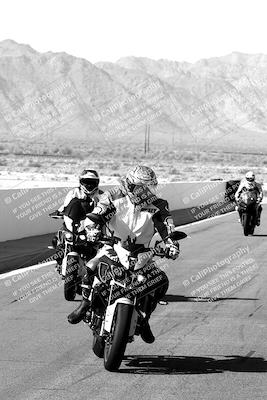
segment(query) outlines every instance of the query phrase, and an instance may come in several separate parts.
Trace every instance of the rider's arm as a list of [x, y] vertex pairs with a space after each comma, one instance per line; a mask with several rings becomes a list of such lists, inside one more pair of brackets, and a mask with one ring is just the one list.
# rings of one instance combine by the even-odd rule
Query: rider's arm
[[152, 205], [156, 205], [159, 210], [153, 217], [154, 225], [161, 237], [165, 243], [166, 247], [166, 256], [174, 260], [179, 256], [179, 244], [177, 241], [173, 241], [171, 238], [167, 238], [168, 235], [173, 232], [175, 227], [174, 224], [173, 219], [169, 211], [168, 202], [162, 199], [157, 199]]
[[237, 190], [235, 194], [235, 200], [238, 201], [239, 197], [244, 186], [243, 181], [241, 181]]
[[154, 225], [163, 240], [165, 240], [168, 235], [172, 232], [173, 232], [175, 227], [174, 224], [173, 219], [170, 213], [168, 203], [166, 200], [158, 198], [154, 203], [153, 201], [153, 205], [157, 207], [159, 210], [158, 212], [154, 214], [153, 219]]
[[[93, 210], [92, 209], [92, 213], [97, 214], [103, 216], [106, 221], [108, 221], [114, 216], [116, 212], [116, 208], [113, 201], [113, 194], [111, 191], [107, 191], [105, 192], [99, 196], [98, 200]], [[90, 225], [91, 223], [89, 219], [87, 218], [86, 224]]]
[[256, 183], [259, 195], [258, 196], [258, 202], [261, 202], [263, 199], [263, 194], [262, 185], [258, 183]]
[[59, 213], [60, 212], [63, 212], [66, 207], [68, 206], [72, 199], [76, 197], [75, 192], [75, 190], [73, 189], [69, 191], [66, 196], [64, 201], [63, 205], [58, 208]]

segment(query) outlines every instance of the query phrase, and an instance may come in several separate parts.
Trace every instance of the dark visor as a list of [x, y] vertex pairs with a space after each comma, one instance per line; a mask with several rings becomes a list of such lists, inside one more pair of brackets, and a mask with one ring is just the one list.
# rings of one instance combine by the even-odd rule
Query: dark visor
[[99, 181], [100, 180], [96, 179], [95, 180], [91, 178], [89, 179], [83, 178], [85, 179], [81, 179], [80, 182], [83, 185], [88, 189], [90, 190], [91, 188], [91, 190], [97, 187], [98, 185]]

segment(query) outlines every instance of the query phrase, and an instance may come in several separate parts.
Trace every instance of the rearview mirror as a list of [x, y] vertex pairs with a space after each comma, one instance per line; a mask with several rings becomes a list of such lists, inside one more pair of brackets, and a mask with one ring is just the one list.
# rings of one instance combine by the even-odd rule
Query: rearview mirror
[[179, 240], [183, 239], [187, 237], [187, 234], [181, 231], [175, 231], [171, 233], [168, 235], [168, 239], [169, 238], [173, 240]]
[[103, 216], [98, 214], [90, 213], [86, 214], [87, 217], [96, 224], [103, 225], [105, 224], [105, 220]]

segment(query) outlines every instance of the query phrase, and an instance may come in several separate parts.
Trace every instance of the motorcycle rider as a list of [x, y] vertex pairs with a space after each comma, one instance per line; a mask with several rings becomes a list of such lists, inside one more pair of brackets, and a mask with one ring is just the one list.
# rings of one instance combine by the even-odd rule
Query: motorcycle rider
[[[79, 187], [74, 188], [70, 190], [67, 194], [63, 204], [58, 210], [49, 216], [64, 216], [64, 222], [63, 229], [67, 228], [68, 230], [72, 231], [74, 219], [77, 222], [79, 222], [85, 218], [87, 213], [89, 213], [94, 207], [98, 200], [99, 195], [103, 193], [99, 188], [99, 176], [96, 170], [90, 169], [86, 169], [81, 172], [79, 179]], [[60, 266], [63, 258], [63, 253], [58, 235], [55, 235], [52, 241], [53, 246], [58, 250], [57, 255], [55, 259]]]
[[[127, 176], [121, 179], [121, 185], [104, 193], [99, 200], [92, 212], [101, 216], [109, 222], [109, 227], [114, 231], [114, 235], [120, 237], [122, 247], [127, 248], [131, 242], [131, 251], [137, 255], [144, 252], [153, 236], [156, 229], [165, 243], [166, 247], [166, 255], [170, 258], [174, 260], [179, 256], [179, 244], [166, 237], [174, 230], [174, 223], [169, 211], [167, 201], [156, 196], [157, 181], [156, 174], [150, 167], [139, 165], [128, 172]], [[83, 299], [79, 307], [68, 316], [68, 321], [73, 324], [80, 322], [82, 320], [90, 306], [89, 297], [91, 288], [92, 280], [99, 256], [98, 254], [95, 259], [90, 260], [87, 266], [87, 273], [83, 280]], [[156, 307], [157, 303], [165, 294], [168, 288], [168, 278], [164, 272], [160, 271], [164, 276], [164, 286], [158, 289], [156, 302], [151, 305], [150, 313], [149, 311], [143, 321], [140, 334], [143, 340], [148, 343], [152, 343], [155, 339], [149, 325], [149, 317]], [[109, 256], [116, 258], [117, 254], [109, 249]], [[95, 225], [89, 220], [88, 220], [88, 227]]]
[[[254, 190], [257, 194], [257, 204], [256, 211], [257, 219], [256, 223], [258, 227], [260, 224], [260, 218], [262, 210], [261, 202], [263, 198], [263, 192], [261, 184], [257, 183], [255, 179], [255, 175], [252, 171], [248, 171], [245, 176], [241, 181], [237, 191], [236, 191], [235, 195], [235, 199], [238, 204], [240, 197], [240, 196], [242, 192], [249, 190]], [[239, 213], [240, 219], [241, 217], [241, 213], [239, 208], [237, 205], [237, 210]]]

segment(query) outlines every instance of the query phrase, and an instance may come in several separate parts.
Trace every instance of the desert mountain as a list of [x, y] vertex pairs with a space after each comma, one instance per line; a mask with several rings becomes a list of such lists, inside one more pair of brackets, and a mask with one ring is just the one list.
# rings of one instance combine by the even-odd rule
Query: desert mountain
[[196, 146], [220, 149], [239, 149], [260, 152], [267, 152], [266, 128], [267, 124], [267, 56], [235, 53], [222, 57], [201, 60], [193, 64], [185, 62], [162, 60], [154, 60], [138, 57], [128, 57], [120, 59], [116, 63], [106, 62], [91, 63], [84, 59], [74, 57], [65, 53], [39, 53], [27, 45], [19, 44], [9, 39], [0, 43], [0, 139], [5, 140], [46, 141], [68, 141], [77, 140], [89, 142], [100, 142], [104, 140], [110, 143], [119, 142], [128, 143], [143, 140], [145, 127], [150, 126], [151, 140], [158, 143], [174, 143], [174, 146]]

